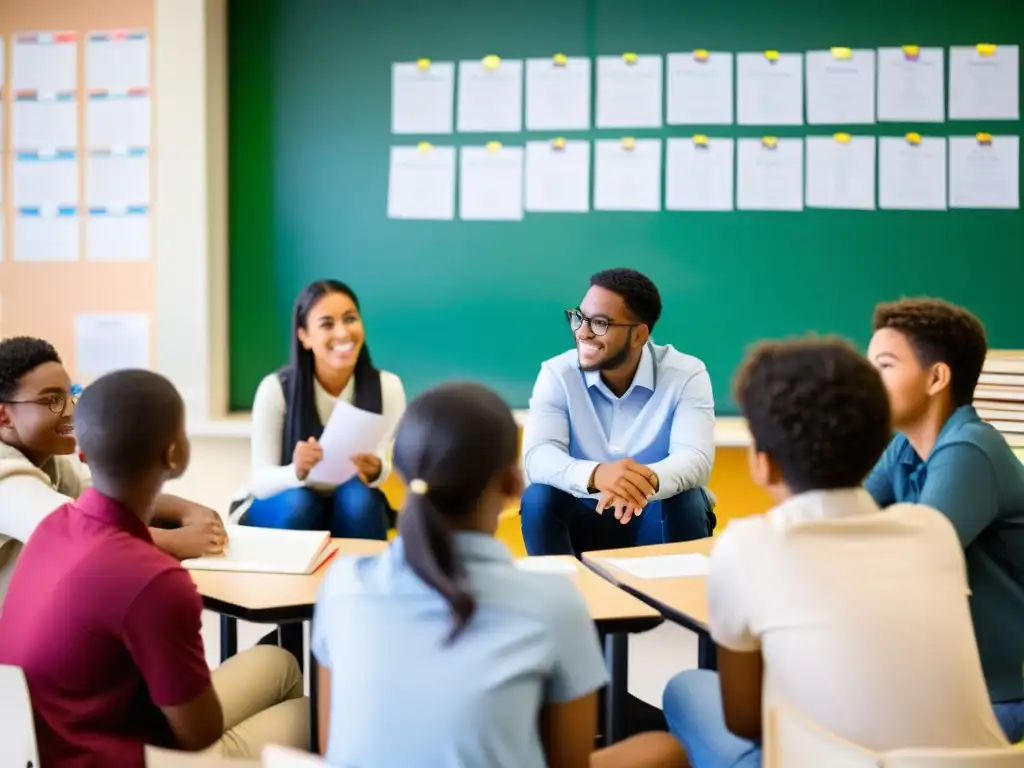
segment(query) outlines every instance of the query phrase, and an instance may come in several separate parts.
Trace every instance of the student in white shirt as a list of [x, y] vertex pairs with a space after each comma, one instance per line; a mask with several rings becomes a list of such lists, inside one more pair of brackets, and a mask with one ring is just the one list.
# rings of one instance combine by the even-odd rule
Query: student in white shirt
[[477, 384], [455, 383], [438, 387], [413, 401], [397, 430], [393, 461], [411, 491], [400, 516], [399, 536], [381, 556], [340, 559], [326, 575], [316, 605], [311, 648], [320, 663], [321, 748], [331, 765], [377, 768], [486, 768], [497, 765], [521, 768], [682, 768], [686, 762], [680, 745], [667, 734], [644, 734], [595, 753], [598, 690], [608, 682], [592, 619], [572, 580], [562, 575], [533, 573], [517, 568], [505, 547], [493, 536], [507, 499], [520, 496], [524, 485], [517, 463], [517, 426], [507, 405], [493, 392]]
[[964, 557], [953, 525], [937, 510], [916, 504], [898, 504], [882, 511], [861, 485], [890, 440], [890, 404], [879, 375], [855, 349], [836, 339], [762, 344], [748, 358], [736, 379], [735, 394], [754, 438], [750, 455], [751, 475], [778, 503], [768, 514], [733, 520], [718, 540], [711, 557], [708, 587], [710, 632], [718, 647], [718, 671], [684, 671], [668, 683], [662, 704], [671, 730], [685, 745], [694, 768], [761, 765], [762, 711], [784, 703], [845, 739], [870, 749], [1002, 747], [1008, 745], [989, 702], [971, 619]]
[[[88, 470], [76, 457], [76, 441], [72, 423], [77, 392], [55, 349], [47, 341], [29, 337], [13, 337], [0, 340], [0, 607], [22, 546], [43, 518], [79, 495], [91, 484]], [[222, 520], [213, 510], [165, 493], [159, 497], [155, 520], [158, 525], [176, 526], [173, 530], [154, 527], [151, 532], [158, 547], [180, 559], [220, 552], [225, 542]]]
[[242, 524], [268, 528], [328, 530], [336, 537], [385, 540], [392, 513], [379, 487], [391, 471], [385, 445], [379, 451], [350, 456], [359, 474], [340, 486], [314, 485], [307, 480], [310, 472], [324, 456], [317, 442], [336, 404], [341, 400], [363, 410], [382, 415], [395, 424], [404, 410], [406, 400], [402, 383], [395, 374], [378, 370], [372, 365], [357, 297], [349, 287], [335, 280], [319, 280], [307, 286], [298, 296], [294, 307], [291, 363], [263, 379], [255, 395], [252, 412], [250, 503], [235, 511]]

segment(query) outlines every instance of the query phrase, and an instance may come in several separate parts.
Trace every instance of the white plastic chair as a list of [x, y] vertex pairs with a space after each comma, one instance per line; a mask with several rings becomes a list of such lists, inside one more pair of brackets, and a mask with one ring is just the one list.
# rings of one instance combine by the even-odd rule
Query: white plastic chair
[[23, 672], [19, 667], [4, 665], [0, 665], [0, 766], [11, 766], [11, 768], [37, 768], [40, 764], [34, 728], [34, 718], [26, 681]]
[[145, 750], [145, 763], [147, 768], [260, 768], [261, 763], [257, 760], [227, 758], [206, 754], [163, 749], [147, 746]]
[[944, 749], [915, 749], [891, 751], [884, 756], [883, 768], [1024, 768], [1024, 749], [1008, 747], [995, 749], [966, 749], [962, 750]]
[[320, 768], [326, 766], [325, 761], [317, 755], [277, 745], [269, 745], [262, 751], [262, 768]]
[[769, 768], [878, 768], [882, 765], [879, 756], [839, 737], [790, 708], [780, 707], [772, 710], [769, 715], [770, 737], [767, 742], [769, 752], [766, 764]]

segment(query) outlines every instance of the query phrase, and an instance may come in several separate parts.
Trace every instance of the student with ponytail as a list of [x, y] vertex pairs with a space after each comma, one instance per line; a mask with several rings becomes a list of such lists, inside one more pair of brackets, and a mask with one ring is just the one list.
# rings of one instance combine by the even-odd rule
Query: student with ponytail
[[252, 412], [251, 478], [248, 503], [239, 506], [232, 515], [243, 524], [270, 528], [328, 530], [336, 537], [385, 540], [390, 509], [379, 487], [391, 470], [384, 445], [378, 451], [350, 457], [359, 475], [337, 487], [314, 485], [307, 480], [310, 471], [323, 457], [318, 441], [335, 406], [340, 400], [397, 422], [405, 406], [405, 393], [400, 379], [392, 373], [376, 369], [372, 363], [356, 295], [347, 285], [333, 280], [319, 280], [307, 286], [298, 296], [294, 306], [291, 362], [265, 378], [256, 390]]
[[593, 751], [598, 719], [597, 692], [608, 681], [595, 630], [582, 598], [569, 578], [520, 570], [494, 535], [503, 506], [523, 492], [523, 482], [517, 462], [517, 428], [511, 412], [498, 395], [479, 385], [455, 383], [441, 386], [413, 400], [398, 427], [393, 462], [410, 490], [399, 516], [399, 536], [381, 556], [339, 559], [325, 577], [316, 606], [311, 648], [320, 664], [321, 749], [330, 765], [357, 765], [363, 768], [481, 768], [500, 765], [521, 768], [610, 768], [614, 766], [682, 768], [687, 764], [681, 746], [668, 734], [645, 734], [597, 752]]

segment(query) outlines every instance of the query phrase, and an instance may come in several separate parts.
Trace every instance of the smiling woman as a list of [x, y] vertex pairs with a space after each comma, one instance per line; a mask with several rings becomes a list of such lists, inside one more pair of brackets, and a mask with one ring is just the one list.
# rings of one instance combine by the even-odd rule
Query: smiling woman
[[397, 423], [405, 407], [406, 399], [402, 383], [394, 374], [376, 369], [371, 360], [357, 297], [348, 286], [333, 280], [319, 280], [307, 286], [297, 297], [293, 314], [292, 356], [289, 364], [264, 378], [255, 395], [252, 413], [252, 474], [249, 491], [252, 501], [235, 511], [241, 524], [270, 528], [328, 530], [336, 537], [385, 540], [392, 512], [379, 486], [390, 474], [390, 463], [383, 445], [378, 452], [350, 456], [358, 475], [336, 487], [309, 482], [309, 472], [324, 458], [318, 440], [338, 401], [343, 401]]

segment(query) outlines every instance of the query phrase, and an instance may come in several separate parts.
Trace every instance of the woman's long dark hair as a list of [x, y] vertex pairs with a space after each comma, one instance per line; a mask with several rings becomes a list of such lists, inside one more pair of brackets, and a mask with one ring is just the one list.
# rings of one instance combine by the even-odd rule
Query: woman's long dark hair
[[455, 548], [450, 521], [470, 513], [491, 481], [515, 462], [518, 449], [517, 426], [509, 408], [497, 394], [481, 385], [472, 383], [448, 383], [440, 386], [418, 397], [410, 403], [397, 429], [393, 457], [394, 465], [410, 487], [399, 521], [399, 530], [407, 563], [414, 573], [442, 596], [452, 609], [453, 625], [448, 640], [453, 641], [465, 627], [475, 611], [475, 600], [466, 583], [464, 567]]
[[[311, 437], [320, 438], [323, 426], [316, 409], [314, 387], [315, 369], [313, 352], [304, 348], [298, 337], [298, 329], [307, 327], [309, 312], [320, 299], [329, 294], [338, 293], [349, 296], [358, 311], [359, 303], [353, 290], [337, 280], [318, 280], [308, 285], [299, 293], [294, 305], [291, 334], [291, 354], [289, 364], [278, 371], [286, 403], [286, 414], [282, 438], [282, 465], [290, 464], [296, 444]], [[379, 371], [373, 366], [368, 345], [364, 342], [354, 368], [355, 385], [354, 404], [358, 408], [380, 414], [383, 409]]]

